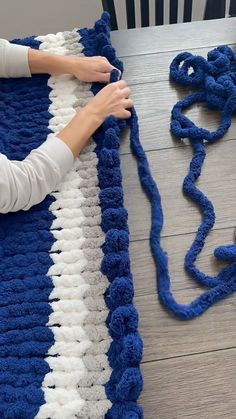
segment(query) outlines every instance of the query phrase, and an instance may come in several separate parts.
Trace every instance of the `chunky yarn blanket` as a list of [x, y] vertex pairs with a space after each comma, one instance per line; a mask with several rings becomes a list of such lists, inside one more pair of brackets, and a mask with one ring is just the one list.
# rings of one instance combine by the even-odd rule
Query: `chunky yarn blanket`
[[[119, 135], [126, 122], [110, 116], [96, 132], [90, 142], [76, 160], [71, 170], [52, 193], [42, 202], [29, 210], [0, 215], [0, 418], [17, 419], [70, 419], [77, 418], [100, 419], [143, 419], [143, 411], [136, 403], [143, 386], [139, 365], [142, 357], [142, 342], [137, 330], [138, 314], [133, 304], [133, 288], [128, 249], [129, 243], [127, 212], [123, 205], [122, 181], [119, 156]], [[230, 126], [232, 117], [236, 110], [236, 83], [235, 70], [236, 54], [226, 45], [210, 51], [207, 59], [186, 52], [178, 55], [170, 65], [170, 76], [175, 82], [197, 90], [178, 102], [172, 110], [171, 129], [177, 138], [188, 138], [193, 149], [193, 157], [183, 184], [183, 191], [202, 211], [202, 220], [192, 244], [185, 257], [185, 270], [206, 290], [189, 305], [178, 304], [172, 293], [167, 254], [161, 246], [161, 233], [164, 219], [159, 191], [150, 171], [147, 159], [139, 139], [138, 120], [133, 107], [129, 121], [131, 149], [137, 160], [140, 182], [151, 204], [151, 221], [150, 244], [157, 270], [157, 285], [160, 301], [175, 316], [188, 320], [203, 314], [209, 307], [236, 291], [236, 245], [220, 246], [214, 250], [215, 258], [229, 262], [216, 276], [209, 276], [197, 269], [196, 260], [215, 221], [214, 206], [196, 186], [206, 155], [205, 144], [214, 142], [223, 136]], [[60, 131], [86, 102], [104, 86], [99, 83], [83, 83], [69, 75], [52, 76], [35, 75], [31, 78], [0, 80], [0, 151], [10, 159], [23, 160], [33, 148], [37, 147], [52, 133]], [[117, 58], [109, 36], [108, 14], [104, 13], [93, 29], [80, 29], [11, 41], [63, 55], [103, 55], [122, 72], [122, 64]], [[182, 113], [186, 108], [197, 102], [204, 102], [209, 108], [219, 110], [222, 118], [219, 127], [214, 133], [198, 127]], [[117, 80], [117, 70], [111, 72], [111, 82]]]
[[[133, 303], [133, 289], [128, 250], [129, 241], [127, 219], [127, 213], [123, 206], [122, 183], [119, 156], [119, 133], [125, 123], [109, 117], [77, 159], [72, 169], [53, 192], [42, 202], [29, 210], [0, 215], [0, 418], [23, 419], [121, 418], [137, 419], [143, 417], [142, 409], [135, 403], [142, 389], [142, 379], [139, 366], [142, 355], [142, 342], [137, 331], [138, 315]], [[62, 129], [80, 109], [103, 85], [84, 83], [69, 75], [52, 76], [35, 74], [32, 78], [0, 79], [0, 151], [10, 159], [23, 160], [33, 148], [38, 147], [49, 135]], [[16, 39], [11, 42], [63, 55], [104, 55], [115, 66], [122, 70], [122, 65], [110, 43], [108, 24], [108, 15], [104, 14], [93, 29], [78, 29], [41, 36]]]

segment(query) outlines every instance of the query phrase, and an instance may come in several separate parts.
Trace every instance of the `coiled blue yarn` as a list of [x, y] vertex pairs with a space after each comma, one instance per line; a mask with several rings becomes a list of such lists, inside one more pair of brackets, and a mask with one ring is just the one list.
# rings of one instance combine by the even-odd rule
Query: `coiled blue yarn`
[[[140, 182], [151, 204], [152, 212], [150, 243], [157, 270], [157, 285], [159, 297], [163, 305], [177, 317], [188, 320], [199, 316], [215, 303], [223, 299], [236, 290], [236, 245], [219, 246], [214, 253], [215, 257], [221, 260], [226, 260], [233, 262], [215, 276], [206, 275], [196, 267], [195, 262], [204, 245], [205, 240], [215, 221], [214, 204], [194, 185], [201, 173], [201, 169], [205, 158], [205, 142], [212, 143], [223, 136], [230, 126], [233, 113], [236, 112], [236, 54], [227, 46], [221, 46], [209, 52], [207, 60], [199, 56], [194, 56], [187, 52], [178, 55], [172, 62], [170, 68], [170, 78], [174, 81], [185, 86], [198, 87], [199, 91], [190, 94], [174, 106], [172, 111], [171, 130], [176, 137], [181, 139], [188, 138], [193, 148], [193, 156], [188, 173], [183, 182], [183, 192], [199, 206], [202, 214], [202, 222], [199, 227], [194, 240], [185, 257], [185, 269], [199, 284], [209, 288], [189, 305], [178, 304], [171, 292], [171, 283], [168, 270], [168, 258], [160, 243], [160, 237], [163, 225], [163, 214], [160, 195], [156, 184], [152, 177], [146, 156], [139, 139], [138, 119], [135, 110], [132, 108], [132, 116], [129, 122], [131, 131], [131, 149], [137, 160]], [[198, 127], [181, 112], [196, 102], [204, 102], [209, 108], [221, 110], [221, 121], [217, 130], [213, 132]], [[191, 67], [194, 71], [189, 74]]]
[[[103, 246], [104, 255], [101, 266], [101, 270], [107, 277], [110, 283], [105, 295], [106, 304], [109, 309], [109, 314], [106, 322], [112, 341], [108, 353], [108, 357], [112, 372], [110, 379], [105, 386], [105, 390], [108, 398], [113, 403], [106, 415], [106, 419], [143, 419], [143, 411], [136, 403], [143, 386], [142, 378], [139, 366], [142, 356], [142, 342], [138, 332], [138, 314], [133, 304], [133, 294], [134, 294], [128, 249], [129, 244], [128, 217], [127, 212], [123, 206], [123, 195], [119, 153], [119, 136], [126, 123], [111, 116], [105, 122], [96, 132], [93, 137], [96, 143], [96, 152], [98, 159], [97, 167], [100, 191], [99, 195], [102, 214], [102, 221], [101, 226], [105, 234], [105, 242]], [[111, 63], [121, 71], [123, 70], [122, 63], [117, 59], [114, 48], [112, 48], [110, 40], [109, 13], [103, 13], [102, 18], [95, 23], [94, 29], [85, 29], [79, 30], [81, 37], [80, 41], [84, 46], [83, 53], [87, 56], [101, 55], [106, 57]], [[105, 85], [99, 83], [92, 83], [92, 91], [94, 95]], [[112, 71], [110, 82], [117, 80], [117, 71]]]

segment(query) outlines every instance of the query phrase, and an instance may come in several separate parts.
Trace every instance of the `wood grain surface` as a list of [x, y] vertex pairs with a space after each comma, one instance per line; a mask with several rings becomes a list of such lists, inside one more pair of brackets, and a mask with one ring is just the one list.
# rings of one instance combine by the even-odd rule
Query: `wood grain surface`
[[[135, 158], [130, 154], [129, 133], [127, 129], [123, 132], [121, 146], [121, 158], [125, 204], [129, 214], [130, 238], [130, 256], [135, 289], [135, 304], [139, 312], [140, 324], [139, 328], [144, 344], [144, 355], [142, 365], [144, 389], [140, 399], [145, 419], [236, 419], [236, 398], [234, 394], [236, 386], [236, 301], [234, 295], [217, 304], [200, 317], [191, 321], [182, 321], [175, 318], [162, 307], [158, 299], [156, 288], [156, 272], [149, 245], [150, 205], [140, 187]], [[131, 87], [132, 95], [139, 118], [140, 135], [154, 177], [160, 190], [165, 219], [162, 235], [162, 246], [169, 254], [169, 269], [172, 280], [172, 290], [178, 302], [189, 303], [204, 291], [185, 272], [183, 266], [185, 253], [190, 246], [201, 220], [201, 215], [197, 207], [182, 194], [182, 183], [188, 169], [192, 154], [191, 146], [175, 139], [169, 131], [171, 109], [178, 100], [190, 91], [169, 81], [169, 65], [178, 52], [187, 50], [195, 54], [206, 56], [209, 50], [221, 44], [230, 44], [235, 50], [236, 40], [236, 18], [197, 22], [112, 32], [112, 42], [125, 66], [124, 78]], [[213, 202], [216, 214], [215, 226], [206, 241], [205, 246], [197, 261], [197, 266], [206, 273], [215, 274], [225, 265], [214, 258], [214, 249], [221, 244], [231, 244], [236, 223], [236, 118], [233, 118], [232, 125], [225, 137], [213, 145], [207, 146], [207, 155], [200, 180], [196, 184]], [[188, 110], [187, 114], [199, 125], [212, 130], [217, 128], [220, 118], [219, 112], [210, 111], [200, 104]]]

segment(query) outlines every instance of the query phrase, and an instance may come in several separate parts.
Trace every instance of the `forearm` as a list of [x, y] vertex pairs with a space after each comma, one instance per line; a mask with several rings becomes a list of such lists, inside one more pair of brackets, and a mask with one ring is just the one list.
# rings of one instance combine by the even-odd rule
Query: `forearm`
[[51, 54], [45, 51], [37, 50], [29, 48], [28, 56], [28, 60], [31, 73], [32, 74], [48, 73], [49, 74], [73, 74], [73, 63], [74, 61], [73, 56], [66, 56], [68, 57], [57, 55]]
[[71, 150], [73, 154], [74, 158], [76, 158], [86, 144], [88, 140], [91, 136], [102, 123], [104, 118], [100, 117], [97, 113], [92, 110], [89, 105], [88, 105], [79, 111], [62, 131], [55, 135], [63, 141], [64, 141]]
[[28, 51], [29, 47], [24, 46], [11, 43], [7, 40], [3, 39], [0, 39], [0, 77], [6, 78], [17, 77], [31, 77], [31, 74], [28, 62]]
[[43, 143], [37, 148], [32, 150], [25, 159], [20, 161], [16, 160], [9, 160], [5, 155], [0, 153], [1, 175], [0, 213], [14, 212], [20, 210], [26, 211], [43, 200], [48, 194], [55, 190], [58, 184], [69, 170], [73, 167], [74, 161], [72, 153], [62, 140], [58, 139], [52, 132]]

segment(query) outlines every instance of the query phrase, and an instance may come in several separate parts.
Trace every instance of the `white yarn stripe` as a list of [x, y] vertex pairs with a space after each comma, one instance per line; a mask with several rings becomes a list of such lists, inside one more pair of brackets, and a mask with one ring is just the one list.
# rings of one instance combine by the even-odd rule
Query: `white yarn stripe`
[[[56, 199], [49, 208], [56, 217], [51, 226], [51, 231], [56, 240], [52, 247], [50, 255], [53, 263], [48, 272], [48, 276], [52, 277], [54, 288], [51, 293], [50, 298], [53, 311], [49, 318], [48, 325], [54, 333], [55, 343], [50, 349], [45, 359], [49, 364], [51, 371], [45, 376], [42, 386], [46, 403], [40, 407], [35, 419], [62, 419], [83, 418], [102, 419], [111, 405], [105, 394], [104, 385], [109, 379], [111, 373], [106, 354], [110, 345], [110, 339], [105, 322], [108, 312], [105, 304], [103, 295], [108, 285], [107, 279], [99, 271], [102, 258], [101, 244], [105, 241], [100, 225], [101, 215], [98, 196], [97, 158], [94, 152], [95, 145], [92, 140], [76, 160], [72, 169], [63, 179], [52, 194]], [[53, 115], [50, 121], [49, 128], [55, 133], [59, 132], [71, 119], [79, 108], [85, 105], [92, 95], [90, 84], [80, 82], [72, 76], [68, 75], [50, 76], [48, 84], [52, 89], [50, 96], [51, 104], [48, 111]], [[82, 55], [83, 46], [78, 42], [80, 37], [76, 30], [69, 32], [61, 32], [35, 38], [41, 42], [40, 49], [62, 55]], [[60, 301], [51, 301], [58, 298]]]

